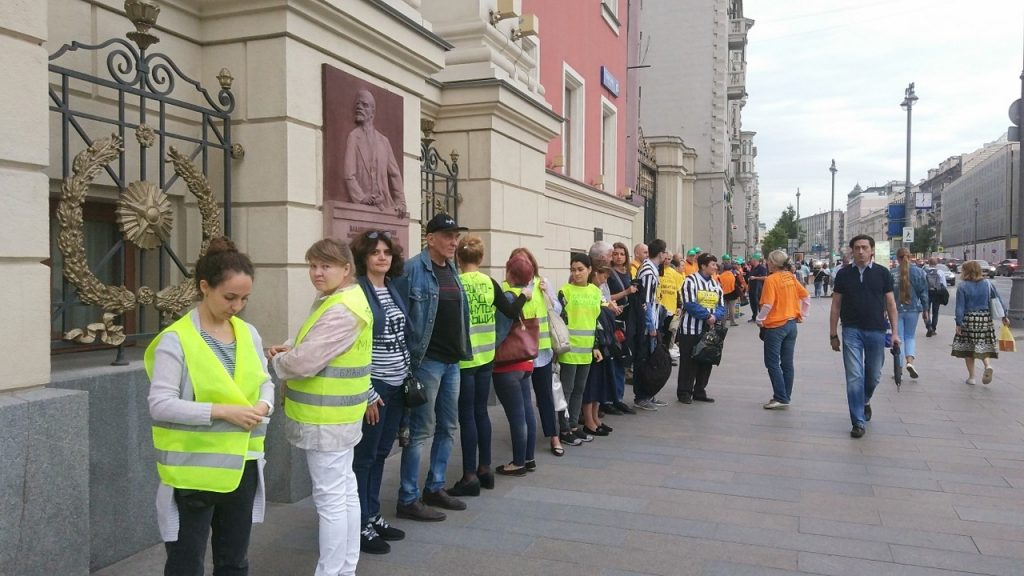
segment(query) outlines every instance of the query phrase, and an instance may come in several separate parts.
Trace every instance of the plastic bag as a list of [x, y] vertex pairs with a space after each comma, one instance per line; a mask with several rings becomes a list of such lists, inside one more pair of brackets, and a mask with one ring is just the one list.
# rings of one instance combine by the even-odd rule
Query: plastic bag
[[999, 350], [1003, 352], [1015, 352], [1016, 350], [1015, 341], [1012, 333], [1009, 327], [1004, 324], [1001, 328], [998, 339], [999, 346]]
[[553, 369], [552, 377], [553, 401], [556, 414], [564, 411], [568, 408], [558, 372]]

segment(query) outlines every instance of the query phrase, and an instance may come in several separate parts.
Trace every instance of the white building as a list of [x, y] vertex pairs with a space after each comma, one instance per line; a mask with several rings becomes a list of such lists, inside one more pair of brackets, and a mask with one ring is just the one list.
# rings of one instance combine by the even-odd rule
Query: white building
[[[692, 180], [692, 202], [684, 202], [676, 212], [666, 215], [683, 229], [683, 244], [698, 245], [711, 252], [722, 253], [731, 249], [734, 232], [745, 252], [748, 247], [746, 197], [756, 186], [745, 190], [737, 175], [734, 154], [740, 156], [743, 137], [741, 111], [747, 95], [745, 82], [747, 32], [755, 22], [743, 16], [743, 0], [646, 0], [641, 17], [641, 28], [645, 37], [646, 56], [639, 64], [651, 66], [638, 75], [642, 90], [640, 123], [648, 137], [679, 137], [696, 155], [693, 172], [686, 175]], [[752, 167], [753, 148], [751, 144], [751, 165], [748, 180], [757, 179]]]

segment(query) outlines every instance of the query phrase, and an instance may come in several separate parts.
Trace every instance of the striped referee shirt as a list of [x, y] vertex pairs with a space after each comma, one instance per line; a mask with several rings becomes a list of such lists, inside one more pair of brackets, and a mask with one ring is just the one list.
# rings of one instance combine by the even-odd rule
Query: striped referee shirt
[[683, 314], [679, 328], [679, 333], [689, 335], [700, 335], [703, 331], [704, 321], [708, 314], [704, 314], [701, 318], [693, 314], [690, 309], [695, 302], [700, 308], [713, 312], [717, 307], [724, 306], [723, 299], [723, 292], [719, 283], [712, 278], [705, 278], [700, 272], [687, 276], [683, 284], [682, 292], [683, 296]]
[[660, 319], [657, 314], [658, 296], [660, 281], [660, 275], [657, 268], [650, 259], [645, 259], [639, 268], [636, 276], [639, 286], [638, 296], [641, 297], [644, 311], [647, 330], [650, 332], [658, 329], [658, 322]]

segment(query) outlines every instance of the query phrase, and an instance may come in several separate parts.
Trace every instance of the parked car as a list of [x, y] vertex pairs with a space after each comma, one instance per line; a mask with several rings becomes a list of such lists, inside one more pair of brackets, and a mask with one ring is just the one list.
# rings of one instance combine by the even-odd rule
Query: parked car
[[978, 259], [970, 261], [975, 262], [980, 266], [983, 275], [987, 276], [989, 278], [993, 278], [997, 275], [997, 271], [996, 266], [984, 260]]
[[998, 276], [999, 275], [1004, 276], [1012, 276], [1018, 269], [1018, 259], [1005, 259], [996, 266]]
[[934, 267], [940, 272], [944, 273], [946, 280], [947, 286], [955, 286], [957, 277], [956, 273], [952, 271], [949, 267], [944, 264], [938, 264]]

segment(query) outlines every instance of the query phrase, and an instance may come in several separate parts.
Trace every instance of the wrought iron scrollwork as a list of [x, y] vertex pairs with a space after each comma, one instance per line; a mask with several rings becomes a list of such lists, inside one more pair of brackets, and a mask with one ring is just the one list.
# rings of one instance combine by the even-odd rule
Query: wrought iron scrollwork
[[425, 225], [435, 214], [444, 213], [458, 219], [458, 207], [463, 198], [458, 190], [458, 182], [459, 168], [458, 164], [459, 154], [453, 149], [446, 160], [433, 145], [434, 141], [430, 136], [433, 128], [433, 122], [426, 120], [420, 123], [425, 135], [421, 140], [421, 222]]

